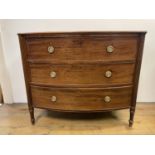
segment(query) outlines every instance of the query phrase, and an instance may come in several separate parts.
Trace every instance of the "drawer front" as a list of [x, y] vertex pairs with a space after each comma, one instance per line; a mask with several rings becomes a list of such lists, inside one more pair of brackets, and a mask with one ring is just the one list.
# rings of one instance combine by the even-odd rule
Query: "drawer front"
[[113, 109], [126, 108], [130, 106], [131, 101], [132, 87], [117, 88], [109, 89], [94, 88], [89, 89], [85, 88], [80, 88], [76, 89], [70, 88], [54, 88], [38, 87], [32, 86], [31, 89], [32, 96], [32, 100], [34, 107], [47, 108], [49, 109], [75, 111], [92, 111]]
[[30, 65], [31, 77], [31, 82], [34, 84], [55, 85], [76, 85], [80, 84], [85, 85], [89, 84], [98, 85], [105, 85], [126, 84], [131, 84], [133, 81], [134, 68], [135, 64], [118, 64], [112, 65], [94, 64], [88, 65], [90, 64], [84, 65], [79, 65], [81, 64], [73, 65], [59, 65], [39, 64], [32, 64]]
[[112, 61], [131, 60], [135, 59], [137, 50], [137, 38], [135, 37], [128, 37], [130, 38], [125, 37], [119, 38], [121, 37], [107, 37], [109, 38], [103, 37], [85, 37], [87, 38], [79, 37], [66, 37], [64, 38], [40, 38], [32, 40], [27, 40], [28, 52], [28, 58], [34, 60], [47, 60], [60, 61], [77, 60], [98, 61], [96, 60]]

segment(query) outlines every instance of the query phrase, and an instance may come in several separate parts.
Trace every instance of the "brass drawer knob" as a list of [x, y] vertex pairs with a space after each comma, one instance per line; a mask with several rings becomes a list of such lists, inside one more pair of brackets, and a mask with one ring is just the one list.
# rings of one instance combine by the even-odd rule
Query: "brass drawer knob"
[[51, 71], [50, 74], [50, 75], [51, 78], [55, 78], [56, 76], [56, 72], [55, 71]]
[[56, 96], [52, 96], [51, 99], [52, 102], [56, 102], [57, 99]]
[[104, 101], [107, 103], [111, 102], [111, 100], [110, 96], [105, 96]]
[[107, 46], [107, 51], [108, 53], [112, 53], [114, 51], [114, 47], [112, 45], [108, 45], [110, 46]]
[[105, 77], [109, 78], [112, 77], [112, 72], [109, 70], [105, 72]]
[[54, 47], [53, 46], [49, 46], [48, 49], [48, 51], [50, 54], [54, 52]]

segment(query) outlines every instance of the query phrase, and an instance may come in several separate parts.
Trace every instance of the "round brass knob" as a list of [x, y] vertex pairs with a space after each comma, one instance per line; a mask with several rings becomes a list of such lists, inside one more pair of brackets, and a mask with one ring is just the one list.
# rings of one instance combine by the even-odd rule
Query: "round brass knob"
[[56, 72], [52, 71], [50, 73], [50, 77], [53, 78], [57, 77], [56, 76]]
[[108, 45], [110, 46], [107, 46], [107, 51], [108, 53], [112, 53], [114, 51], [114, 47], [112, 45]]
[[56, 96], [52, 96], [51, 99], [52, 102], [56, 102], [57, 99]]
[[110, 78], [112, 76], [112, 72], [109, 70], [105, 72], [105, 77]]
[[53, 46], [49, 46], [48, 49], [48, 51], [50, 54], [54, 52], [54, 47]]
[[111, 100], [110, 96], [105, 96], [104, 101], [107, 103], [109, 103]]

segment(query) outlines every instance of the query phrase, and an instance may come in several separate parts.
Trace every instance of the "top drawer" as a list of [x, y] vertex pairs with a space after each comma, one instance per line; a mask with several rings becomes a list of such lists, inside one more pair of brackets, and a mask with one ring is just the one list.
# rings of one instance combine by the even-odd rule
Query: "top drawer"
[[76, 37], [78, 36], [54, 37], [43, 37], [31, 38], [27, 39], [28, 57], [28, 59], [32, 60], [55, 61], [64, 61], [71, 60], [76, 61], [74, 60], [80, 61], [84, 60], [91, 61], [113, 61], [130, 60], [134, 60], [136, 56], [137, 48], [138, 47], [137, 40], [138, 40], [136, 36], [129, 37], [115, 36], [106, 37], [104, 36], [85, 36], [79, 35], [81, 36]]

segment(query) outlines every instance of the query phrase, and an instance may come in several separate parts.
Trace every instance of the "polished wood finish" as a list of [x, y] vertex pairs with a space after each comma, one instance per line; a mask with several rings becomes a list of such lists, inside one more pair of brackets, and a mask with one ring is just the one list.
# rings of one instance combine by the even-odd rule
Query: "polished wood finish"
[[[77, 36], [76, 35], [71, 37], [72, 36], [65, 37], [57, 36], [56, 38], [51, 36], [50, 38], [39, 38], [27, 40], [28, 52], [28, 59], [40, 59], [53, 61], [58, 59], [59, 61], [64, 60], [68, 61], [71, 60], [91, 60], [89, 61], [97, 60], [112, 61], [131, 60], [135, 59], [136, 55], [137, 47], [137, 37], [133, 36], [133, 37], [110, 36], [106, 36], [104, 37], [99, 35], [95, 37], [91, 36], [85, 36], [81, 35]], [[109, 53], [107, 52], [107, 48], [110, 44], [111, 45], [115, 48], [114, 49], [113, 53]], [[48, 48], [49, 46], [53, 46], [54, 47], [54, 51], [52, 54], [48, 52]]]
[[[32, 94], [32, 101], [34, 105], [34, 107], [38, 107], [51, 109], [56, 110], [79, 111], [88, 111], [92, 110], [95, 111], [99, 111], [111, 109], [117, 109], [130, 107], [132, 90], [132, 87], [128, 87], [114, 88], [113, 89], [107, 88], [79, 88], [47, 88], [32, 86], [31, 90]], [[105, 102], [104, 99], [108, 95], [111, 99], [112, 100], [108, 103]], [[51, 99], [52, 96], [56, 96], [56, 98], [57, 98], [55, 102], [52, 102]]]
[[19, 36], [20, 46], [22, 51], [21, 56], [22, 56], [22, 60], [23, 68], [25, 79], [26, 90], [27, 94], [28, 106], [30, 114], [31, 122], [33, 124], [35, 123], [34, 112], [34, 108], [32, 102], [30, 88], [29, 82], [30, 76], [30, 72], [29, 68], [28, 70], [29, 66], [26, 60], [27, 60], [27, 49], [28, 51], [27, 47], [24, 37], [23, 38], [20, 34]]
[[[76, 112], [85, 112], [110, 111], [118, 109], [129, 108], [130, 110], [130, 116], [129, 125], [132, 126], [135, 109], [138, 84], [142, 55], [145, 32], [71, 32], [59, 33], [56, 32], [52, 33], [31, 33], [19, 34], [19, 37], [22, 54], [22, 58], [24, 70], [30, 115], [32, 124], [34, 124], [34, 109], [35, 107], [61, 111]], [[108, 102], [105, 105], [105, 100]]]
[[50, 111], [39, 109], [35, 109], [35, 113], [36, 123], [33, 127], [28, 119], [29, 115], [27, 107], [27, 104], [22, 103], [16, 104], [5, 104], [0, 107], [0, 135], [155, 135], [155, 103], [145, 102], [147, 103], [137, 103], [136, 110], [134, 125], [132, 129], [128, 127], [128, 123], [127, 121], [129, 116], [128, 114], [128, 110], [119, 110], [111, 112], [97, 113], [66, 113]]
[[139, 40], [138, 44], [139, 46], [136, 59], [135, 71], [134, 75], [135, 73], [134, 80], [134, 85], [133, 89], [132, 100], [130, 109], [130, 113], [129, 126], [131, 127], [133, 124], [134, 117], [136, 105], [137, 94], [138, 86], [140, 72], [142, 59], [143, 54], [143, 50], [145, 35], [143, 34], [139, 36]]
[[[89, 84], [104, 85], [112, 85], [127, 84], [131, 84], [133, 83], [133, 79], [134, 69], [135, 64], [123, 64], [125, 65], [119, 64], [108, 65], [96, 64], [88, 64], [80, 65], [82, 64], [72, 65], [63, 65], [59, 64], [55, 65], [45, 64], [32, 64], [30, 65], [31, 79], [31, 83], [40, 85], [43, 84], [48, 86], [49, 85], [76, 85], [81, 84], [85, 85]], [[111, 77], [106, 77], [106, 71], [111, 71], [112, 74]], [[52, 78], [50, 75], [51, 71], [56, 73], [56, 77]]]

